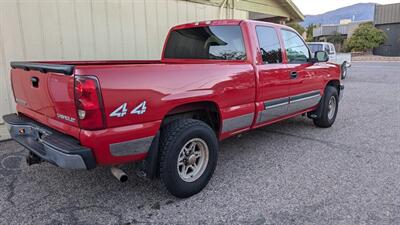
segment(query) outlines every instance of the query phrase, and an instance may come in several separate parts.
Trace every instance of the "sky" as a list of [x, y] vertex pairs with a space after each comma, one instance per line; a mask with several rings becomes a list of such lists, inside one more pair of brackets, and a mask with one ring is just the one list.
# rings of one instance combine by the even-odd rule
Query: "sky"
[[383, 4], [400, 3], [400, 0], [291, 0], [294, 2], [304, 15], [313, 15], [322, 14], [329, 11], [359, 3], [374, 3]]

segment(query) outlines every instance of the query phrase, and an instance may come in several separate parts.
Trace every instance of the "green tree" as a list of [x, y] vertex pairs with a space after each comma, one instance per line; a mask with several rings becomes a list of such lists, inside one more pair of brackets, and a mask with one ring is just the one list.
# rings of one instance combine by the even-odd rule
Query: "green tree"
[[305, 29], [298, 23], [289, 23], [288, 26], [294, 29], [301, 35], [303, 35], [303, 34], [305, 31]]
[[314, 37], [313, 39], [313, 32], [314, 28], [318, 27], [317, 26], [313, 24], [311, 24], [307, 27], [306, 32], [307, 36], [307, 40], [305, 40], [309, 42], [313, 41]]
[[343, 44], [341, 50], [343, 52], [347, 52], [345, 53], [351, 52], [351, 50], [348, 45], [348, 41], [349, 43], [348, 39], [345, 39], [343, 42]]
[[336, 44], [343, 44], [343, 42], [345, 39], [339, 32], [335, 32], [332, 36], [328, 37], [327, 41], [328, 39], [328, 43], [329, 42]]
[[377, 47], [384, 43], [386, 39], [386, 36], [384, 32], [374, 27], [372, 23], [364, 23], [359, 26], [356, 30], [353, 35], [349, 40], [347, 44], [347, 47], [352, 51], [359, 51], [364, 52], [371, 51], [372, 49]]

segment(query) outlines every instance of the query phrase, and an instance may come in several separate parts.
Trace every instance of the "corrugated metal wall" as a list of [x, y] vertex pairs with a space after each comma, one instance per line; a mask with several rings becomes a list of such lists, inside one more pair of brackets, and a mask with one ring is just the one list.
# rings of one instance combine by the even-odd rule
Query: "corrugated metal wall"
[[395, 23], [397, 24], [392, 24], [376, 25], [376, 29], [377, 28], [381, 30], [386, 34], [387, 38], [384, 44], [383, 44], [377, 48], [375, 48], [373, 52], [375, 55], [388, 56], [394, 56], [399, 57], [400, 55], [400, 23]]
[[[15, 107], [9, 79], [9, 62], [19, 60], [78, 60], [101, 59], [159, 59], [164, 39], [170, 27], [177, 24], [202, 20], [219, 19], [219, 7], [178, 0], [0, 0], [0, 124], [2, 121], [1, 116], [14, 111]], [[235, 18], [248, 18], [248, 12], [235, 10]], [[223, 17], [229, 17], [229, 9], [221, 11]]]
[[400, 3], [396, 4], [382, 5], [376, 5], [375, 12], [375, 21], [374, 21], [376, 25], [388, 24], [393, 23], [400, 23]]

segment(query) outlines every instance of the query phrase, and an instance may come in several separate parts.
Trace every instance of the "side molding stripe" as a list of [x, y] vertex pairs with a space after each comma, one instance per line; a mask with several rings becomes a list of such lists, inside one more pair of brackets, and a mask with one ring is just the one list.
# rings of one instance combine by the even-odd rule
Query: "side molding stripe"
[[139, 154], [148, 152], [150, 149], [151, 144], [154, 137], [155, 136], [149, 136], [151, 137], [147, 137], [139, 139], [132, 140], [124, 142], [110, 144], [110, 151], [113, 156], [125, 156]]
[[307, 93], [294, 96], [291, 96], [290, 98], [290, 102], [295, 102], [308, 99], [315, 97], [320, 96], [320, 91], [313, 91], [308, 93]]
[[278, 107], [283, 106], [289, 104], [289, 98], [282, 98], [280, 99], [272, 100], [264, 102], [265, 109], [275, 108]]
[[275, 99], [264, 102], [264, 110], [258, 113], [257, 123], [261, 123], [275, 119], [279, 117], [283, 116], [299, 111], [309, 108], [317, 104], [321, 98], [320, 91], [318, 90], [313, 91], [285, 98]]
[[294, 103], [303, 101], [315, 98], [320, 98], [320, 97], [319, 93], [318, 95], [315, 95], [311, 96], [298, 99], [294, 100], [291, 100], [290, 103]]
[[241, 116], [223, 120], [223, 123], [222, 132], [228, 132], [251, 126], [254, 118], [254, 113], [250, 113], [250, 114], [243, 115]]

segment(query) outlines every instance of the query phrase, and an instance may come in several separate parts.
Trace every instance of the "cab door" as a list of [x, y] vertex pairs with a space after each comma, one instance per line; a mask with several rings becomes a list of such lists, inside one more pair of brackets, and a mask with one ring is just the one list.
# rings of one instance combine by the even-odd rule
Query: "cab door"
[[257, 125], [261, 125], [287, 115], [288, 111], [289, 98], [288, 97], [290, 81], [290, 77], [288, 75], [288, 70], [283, 61], [282, 46], [278, 34], [279, 30], [275, 28], [266, 26], [257, 25], [255, 28], [259, 45], [258, 48], [258, 63], [255, 68], [258, 72], [258, 92], [256, 100], [257, 104], [257, 110], [258, 114], [256, 122]]
[[287, 61], [287, 66], [290, 77], [289, 94], [289, 99], [288, 114], [291, 114], [300, 112], [315, 106], [318, 104], [321, 98], [321, 88], [323, 85], [323, 81], [324, 67], [326, 67], [326, 63], [323, 64], [311, 62], [311, 55], [307, 46], [303, 40], [296, 32], [286, 29], [281, 29], [282, 37], [286, 53]]

